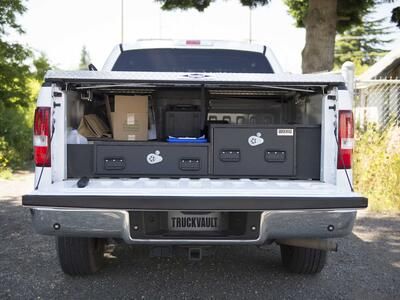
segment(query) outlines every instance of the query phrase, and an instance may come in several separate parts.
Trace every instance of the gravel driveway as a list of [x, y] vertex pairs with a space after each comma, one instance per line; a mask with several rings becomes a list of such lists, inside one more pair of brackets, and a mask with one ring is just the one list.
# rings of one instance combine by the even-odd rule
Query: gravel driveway
[[29, 211], [21, 207], [21, 194], [30, 190], [32, 185], [32, 174], [20, 174], [14, 181], [0, 181], [0, 299], [8, 298], [39, 299], [56, 299], [71, 298], [75, 299], [132, 298], [154, 299], [185, 298], [189, 299], [208, 298], [297, 298], [309, 299], [322, 298], [335, 299], [339, 298], [362, 299], [400, 299], [400, 215], [381, 215], [364, 212], [358, 219], [353, 235], [339, 241], [339, 252], [330, 254], [328, 263], [322, 273], [316, 276], [303, 276], [288, 274], [281, 267], [279, 249], [276, 245], [265, 249], [241, 246], [217, 248], [214, 256], [206, 257], [200, 262], [190, 262], [185, 257], [169, 258], [150, 258], [146, 247], [130, 247], [119, 244], [106, 259], [106, 266], [98, 274], [88, 277], [72, 278], [63, 274], [58, 266], [53, 238], [35, 234], [30, 225]]

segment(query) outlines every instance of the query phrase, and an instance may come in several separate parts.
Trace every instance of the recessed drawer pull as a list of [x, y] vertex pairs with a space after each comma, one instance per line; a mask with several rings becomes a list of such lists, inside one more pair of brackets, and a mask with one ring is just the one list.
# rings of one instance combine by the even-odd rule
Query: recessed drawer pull
[[219, 159], [223, 162], [239, 162], [240, 160], [240, 150], [234, 149], [236, 150], [230, 149], [223, 149], [225, 150], [221, 150], [219, 154]]
[[126, 165], [125, 160], [124, 158], [105, 158], [104, 161], [104, 169], [107, 170], [121, 170], [125, 169]]

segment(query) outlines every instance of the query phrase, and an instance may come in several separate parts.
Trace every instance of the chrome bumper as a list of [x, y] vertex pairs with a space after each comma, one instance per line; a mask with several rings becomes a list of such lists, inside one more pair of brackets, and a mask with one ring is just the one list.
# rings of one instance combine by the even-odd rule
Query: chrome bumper
[[34, 228], [39, 234], [61, 236], [110, 238], [120, 238], [130, 244], [189, 244], [193, 245], [198, 244], [216, 245], [229, 244], [252, 244], [259, 245], [279, 239], [294, 239], [307, 238], [320, 239], [341, 237], [351, 233], [356, 216], [356, 209], [320, 210], [278, 210], [264, 211], [261, 216], [260, 233], [257, 239], [249, 240], [243, 240], [237, 239], [233, 240], [181, 239], [132, 239], [130, 235], [129, 215], [128, 211], [118, 210], [84, 209], [52, 208], [31, 208], [32, 218]]

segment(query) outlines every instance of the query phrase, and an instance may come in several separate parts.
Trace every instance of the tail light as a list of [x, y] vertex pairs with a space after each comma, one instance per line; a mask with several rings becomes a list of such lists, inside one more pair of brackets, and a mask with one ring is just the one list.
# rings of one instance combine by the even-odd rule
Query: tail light
[[34, 134], [33, 138], [34, 154], [34, 160], [37, 167], [51, 167], [51, 156], [50, 137], [50, 133], [51, 107], [37, 107], [35, 111], [34, 124]]
[[353, 114], [351, 110], [340, 110], [339, 113], [339, 122], [338, 139], [339, 147], [338, 152], [337, 169], [351, 169], [352, 165], [352, 156], [354, 140], [354, 131], [353, 118]]

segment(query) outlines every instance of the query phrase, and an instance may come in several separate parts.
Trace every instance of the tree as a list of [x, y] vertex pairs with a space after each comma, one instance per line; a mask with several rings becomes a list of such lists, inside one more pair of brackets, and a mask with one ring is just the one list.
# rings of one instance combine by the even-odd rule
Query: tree
[[[302, 54], [303, 59], [302, 64], [303, 72], [307, 73], [332, 69], [334, 60], [334, 53], [335, 37], [337, 32], [342, 34], [347, 30], [353, 27], [362, 26], [363, 22], [363, 18], [378, 1], [370, 0], [330, 0], [326, 1], [312, 0], [305, 0], [301, 1], [293, 0], [285, 0], [290, 12], [295, 19], [297, 26], [306, 28], [306, 44]], [[327, 9], [326, 2], [337, 2], [336, 9], [336, 17], [332, 14], [328, 18], [326, 17], [327, 11], [334, 11], [333, 7]], [[325, 27], [328, 19], [335, 20], [329, 27], [335, 27], [335, 30], [328, 31]], [[317, 45], [321, 43], [321, 38], [325, 47]], [[319, 7], [315, 8], [316, 3]]]
[[[34, 77], [42, 79], [43, 74], [48, 67], [47, 59], [43, 55], [35, 59], [31, 50], [17, 43], [8, 42], [6, 38], [9, 33], [13, 32], [19, 34], [24, 34], [23, 30], [17, 22], [17, 17], [25, 12], [25, 8], [22, 3], [22, 0], [9, 0], [5, 1], [0, 1], [0, 176], [3, 176], [5, 172], [10, 174], [10, 168], [14, 169], [23, 166], [26, 161], [32, 158], [32, 129], [34, 104], [39, 84]], [[29, 63], [33, 61], [33, 68]]]
[[80, 70], [87, 70], [91, 60], [90, 57], [88, 50], [87, 52], [86, 46], [83, 46], [81, 52], [80, 62], [79, 67]]
[[[305, 27], [306, 31], [306, 43], [302, 53], [302, 68], [304, 73], [332, 70], [334, 62], [334, 53], [335, 37], [337, 32], [341, 33], [353, 25], [358, 25], [362, 23], [362, 18], [374, 4], [374, 0], [284, 0], [288, 6], [290, 14], [295, 18], [296, 25], [300, 27]], [[162, 8], [168, 10], [179, 8], [182, 9], [194, 8], [202, 12], [207, 7], [216, 0], [156, 0], [162, 3]], [[253, 7], [260, 5], [265, 5], [270, 1], [266, 0], [239, 0], [243, 5]]]
[[6, 28], [11, 28], [15, 30], [19, 33], [23, 33], [24, 32], [19, 24], [16, 23], [16, 15], [20, 15], [24, 13], [26, 9], [23, 5], [21, 0], [7, 0], [9, 1], [4, 1], [0, 2], [0, 37], [5, 35], [6, 34], [7, 34]]
[[386, 18], [372, 20], [366, 17], [363, 24], [353, 27], [345, 31], [339, 38], [336, 43], [335, 50], [335, 66], [339, 67], [346, 61], [353, 61], [359, 67], [371, 66], [376, 62], [378, 58], [389, 52], [383, 47], [387, 44], [392, 42], [392, 39], [383, 39], [384, 36], [391, 33], [391, 27], [382, 25]]
[[22, 29], [16, 22], [16, 16], [23, 13], [25, 10], [21, 0], [0, 1], [0, 74], [3, 74], [0, 77], [0, 101], [5, 105], [21, 105], [26, 106], [29, 98], [29, 92], [26, 88], [28, 78], [31, 74], [29, 66], [26, 61], [31, 55], [31, 51], [19, 44], [7, 42], [4, 38], [13, 30], [19, 33], [23, 33]]
[[396, 26], [400, 28], [400, 6], [395, 8], [392, 11], [391, 22], [396, 23]]
[[52, 67], [50, 64], [48, 59], [45, 53], [41, 52], [39, 56], [33, 60], [33, 64], [35, 68], [34, 76], [36, 80], [40, 82], [43, 81], [45, 75], [47, 71], [51, 69]]

